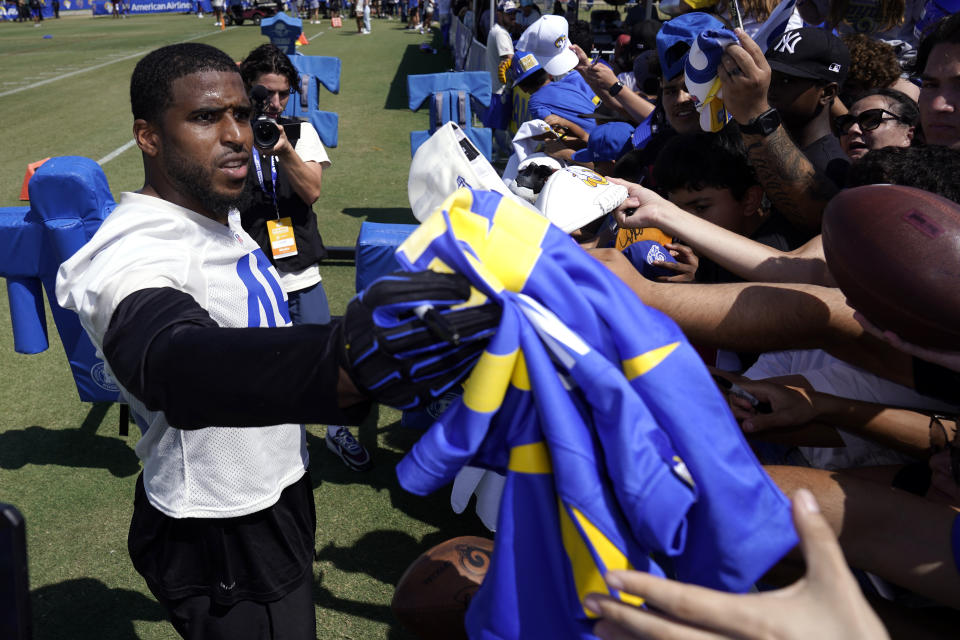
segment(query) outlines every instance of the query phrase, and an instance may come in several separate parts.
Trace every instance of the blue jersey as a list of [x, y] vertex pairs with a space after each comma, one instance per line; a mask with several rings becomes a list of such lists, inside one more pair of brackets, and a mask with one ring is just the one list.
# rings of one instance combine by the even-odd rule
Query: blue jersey
[[578, 114], [592, 114], [601, 101], [578, 72], [573, 71], [569, 73], [560, 80], [547, 83], [531, 95], [527, 107], [529, 118], [543, 119], [548, 115], [553, 114], [561, 116], [590, 132], [598, 124], [592, 119], [580, 118]]
[[663, 575], [650, 553], [670, 558], [673, 575], [685, 581], [732, 591], [744, 591], [797, 542], [787, 501], [760, 467], [701, 361], [672, 320], [644, 306], [620, 280], [543, 218], [494, 193], [460, 189], [399, 248], [397, 258], [406, 269], [453, 270], [468, 276], [480, 296], [492, 297], [504, 307], [501, 325], [464, 387], [464, 394], [425, 434], [396, 468], [401, 485], [421, 495], [448, 484], [465, 463], [506, 472], [491, 568], [466, 613], [470, 638], [591, 638], [592, 618], [581, 603], [588, 593], [599, 592], [639, 605], [637, 597], [608, 590], [601, 577], [609, 570], [632, 568]]

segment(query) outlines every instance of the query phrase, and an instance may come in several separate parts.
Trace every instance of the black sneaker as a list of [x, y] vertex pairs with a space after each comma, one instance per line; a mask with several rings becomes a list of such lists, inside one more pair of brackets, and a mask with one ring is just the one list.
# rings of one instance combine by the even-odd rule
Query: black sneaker
[[328, 449], [338, 456], [347, 467], [355, 471], [366, 471], [372, 467], [372, 461], [368, 452], [352, 435], [346, 427], [340, 426], [338, 427], [329, 427], [325, 439]]

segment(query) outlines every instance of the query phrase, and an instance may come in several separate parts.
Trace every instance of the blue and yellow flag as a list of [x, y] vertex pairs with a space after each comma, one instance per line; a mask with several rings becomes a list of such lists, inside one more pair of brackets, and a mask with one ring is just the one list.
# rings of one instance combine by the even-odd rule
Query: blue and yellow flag
[[644, 306], [627, 286], [547, 220], [494, 193], [461, 189], [451, 196], [398, 250], [397, 257], [406, 270], [457, 271], [472, 280], [476, 300], [489, 297], [504, 307], [502, 323], [465, 384], [465, 392], [424, 435], [396, 468], [402, 487], [422, 495], [450, 483], [461, 467], [468, 463], [506, 473], [491, 567], [466, 616], [470, 638], [591, 638], [592, 619], [581, 603], [588, 592], [602, 592], [634, 604], [643, 604], [628, 594], [609, 592], [601, 577], [609, 570], [632, 568], [664, 575], [650, 554], [669, 558], [673, 578], [730, 591], [744, 591], [797, 543], [788, 503], [757, 462], [706, 369], [677, 326], [665, 316]]

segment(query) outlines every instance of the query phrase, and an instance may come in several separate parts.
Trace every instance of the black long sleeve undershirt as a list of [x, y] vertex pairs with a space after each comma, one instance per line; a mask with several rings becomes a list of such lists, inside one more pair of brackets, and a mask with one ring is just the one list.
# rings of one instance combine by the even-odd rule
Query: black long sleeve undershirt
[[124, 299], [114, 312], [104, 339], [103, 353], [118, 381], [150, 410], [163, 411], [170, 425], [183, 429], [195, 429], [213, 425], [249, 427], [288, 423], [356, 424], [366, 416], [370, 404], [366, 402], [340, 409], [337, 392], [340, 370], [336, 350], [338, 325], [304, 325], [276, 328], [221, 328], [189, 294], [170, 288], [152, 288], [135, 292]]

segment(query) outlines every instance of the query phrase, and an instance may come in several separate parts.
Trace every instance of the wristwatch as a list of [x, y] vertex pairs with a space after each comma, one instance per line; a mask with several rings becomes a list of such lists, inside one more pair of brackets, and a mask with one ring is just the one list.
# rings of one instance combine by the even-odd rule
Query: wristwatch
[[782, 118], [778, 111], [773, 107], [746, 123], [738, 126], [742, 134], [758, 135], [765, 137], [774, 132], [782, 124]]
[[624, 83], [617, 81], [608, 89], [608, 93], [612, 96], [616, 96], [624, 87]]

